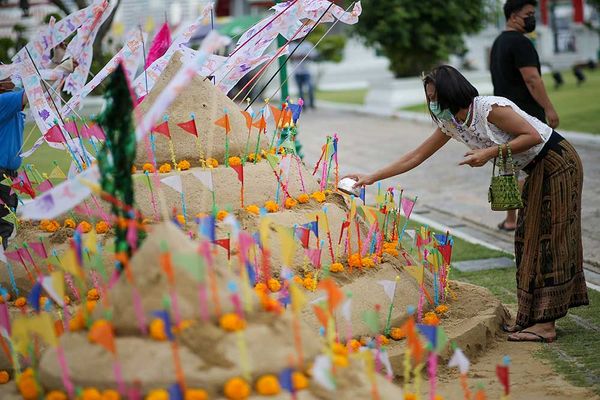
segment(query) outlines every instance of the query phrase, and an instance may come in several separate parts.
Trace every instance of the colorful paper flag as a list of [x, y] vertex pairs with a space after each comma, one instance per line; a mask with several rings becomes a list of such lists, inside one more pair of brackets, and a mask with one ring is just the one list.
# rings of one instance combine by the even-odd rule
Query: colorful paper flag
[[392, 301], [393, 301], [395, 294], [397, 280], [380, 280], [376, 282], [382, 286], [385, 293], [389, 298], [391, 302]]
[[215, 124], [216, 125], [225, 129], [227, 135], [228, 134], [229, 134], [231, 130], [230, 125], [229, 117], [227, 113], [225, 115], [214, 122]]
[[193, 117], [190, 121], [179, 123], [176, 125], [178, 126], [185, 131], [197, 137], [198, 137], [198, 133], [196, 125], [195, 120]]
[[145, 68], [148, 68], [154, 61], [163, 56], [169, 47], [171, 43], [171, 36], [169, 27], [166, 21], [155, 36], [150, 47], [146, 61]]
[[160, 124], [155, 126], [152, 128], [152, 132], [160, 133], [161, 134], [170, 139], [171, 139], [170, 129], [169, 128], [168, 124], [168, 120], [166, 120]]

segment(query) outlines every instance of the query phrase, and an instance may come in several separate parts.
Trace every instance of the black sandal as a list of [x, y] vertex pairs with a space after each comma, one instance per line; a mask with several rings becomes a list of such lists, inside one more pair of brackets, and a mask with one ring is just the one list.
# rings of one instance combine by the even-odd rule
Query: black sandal
[[507, 228], [506, 225], [506, 220], [504, 220], [499, 224], [497, 225], [498, 229], [504, 231], [508, 232], [512, 232], [515, 231], [516, 228]]
[[556, 340], [556, 336], [552, 337], [545, 337], [538, 334], [534, 332], [523, 330], [514, 333], [522, 333], [532, 335], [536, 337], [532, 339], [522, 339], [512, 338], [510, 335], [507, 340], [513, 342], [532, 342], [551, 343], [555, 341]]

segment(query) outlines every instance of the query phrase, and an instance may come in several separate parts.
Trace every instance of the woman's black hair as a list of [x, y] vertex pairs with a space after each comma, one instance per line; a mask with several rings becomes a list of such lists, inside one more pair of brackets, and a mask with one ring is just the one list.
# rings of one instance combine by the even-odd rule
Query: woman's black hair
[[[438, 104], [441, 110], [448, 109], [453, 115], [457, 114], [459, 110], [464, 109], [469, 107], [475, 97], [479, 96], [477, 89], [456, 69], [448, 65], [443, 65], [435, 68], [422, 78], [425, 91], [428, 84], [434, 85]], [[433, 120], [437, 122], [437, 117], [430, 112]], [[430, 100], [426, 94], [428, 107]]]
[[506, 0], [506, 1], [503, 7], [503, 11], [506, 19], [508, 21], [513, 13], [517, 13], [527, 5], [531, 5], [536, 8], [538, 4], [537, 0]]

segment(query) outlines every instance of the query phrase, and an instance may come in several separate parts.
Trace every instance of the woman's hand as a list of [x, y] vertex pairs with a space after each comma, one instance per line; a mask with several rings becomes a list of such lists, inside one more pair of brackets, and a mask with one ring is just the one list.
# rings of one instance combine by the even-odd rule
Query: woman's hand
[[464, 156], [465, 158], [458, 165], [468, 165], [472, 167], [480, 167], [484, 165], [488, 161], [494, 157], [490, 150], [496, 150], [493, 148], [488, 148], [484, 149], [476, 149], [467, 151]]
[[355, 180], [354, 188], [358, 188], [363, 186], [367, 186], [372, 184], [376, 182], [376, 179], [372, 176], [374, 175], [366, 174], [349, 174], [342, 177], [345, 178], [349, 178]]

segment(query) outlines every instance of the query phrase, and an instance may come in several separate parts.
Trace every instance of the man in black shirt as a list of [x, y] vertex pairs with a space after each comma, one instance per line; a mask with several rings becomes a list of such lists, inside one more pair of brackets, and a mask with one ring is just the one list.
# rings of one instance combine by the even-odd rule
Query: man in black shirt
[[[537, 5], [537, 0], [507, 0], [503, 7], [506, 20], [506, 28], [495, 40], [491, 50], [490, 67], [494, 91], [494, 95], [508, 98], [524, 111], [546, 123], [554, 129], [559, 125], [559, 118], [547, 94], [541, 75], [539, 56], [532, 42], [524, 34], [535, 31], [535, 9]], [[503, 230], [513, 231], [516, 226], [516, 211], [508, 211], [506, 219], [497, 227]]]

